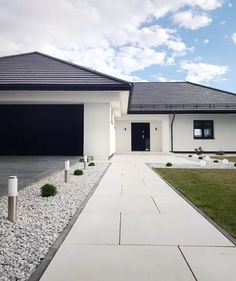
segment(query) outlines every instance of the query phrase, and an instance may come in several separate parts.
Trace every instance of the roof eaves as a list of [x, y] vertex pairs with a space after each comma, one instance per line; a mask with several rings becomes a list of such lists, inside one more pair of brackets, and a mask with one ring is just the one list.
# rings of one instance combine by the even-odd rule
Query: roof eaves
[[125, 90], [130, 91], [131, 87], [129, 85], [121, 84], [0, 84], [0, 91], [53, 91], [104, 91], [123, 91]]

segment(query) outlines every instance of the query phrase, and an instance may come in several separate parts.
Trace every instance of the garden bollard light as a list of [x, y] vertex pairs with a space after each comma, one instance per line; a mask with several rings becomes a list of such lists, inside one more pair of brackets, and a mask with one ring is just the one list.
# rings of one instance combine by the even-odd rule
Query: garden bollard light
[[65, 160], [65, 168], [64, 172], [65, 174], [64, 173], [65, 182], [68, 182], [69, 180], [69, 176], [70, 162], [68, 159], [66, 162]]
[[86, 170], [87, 164], [87, 155], [84, 155], [84, 170]]
[[18, 184], [18, 180], [16, 176], [9, 176], [8, 181], [8, 218], [11, 222], [15, 223], [16, 222], [17, 214], [17, 200]]

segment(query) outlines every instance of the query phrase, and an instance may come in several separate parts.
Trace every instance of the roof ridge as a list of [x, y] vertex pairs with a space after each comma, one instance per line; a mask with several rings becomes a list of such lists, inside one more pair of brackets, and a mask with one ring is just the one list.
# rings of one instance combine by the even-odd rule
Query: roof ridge
[[35, 53], [39, 54], [39, 52], [35, 51], [32, 52], [22, 53], [11, 55], [2, 56], [1, 55], [0, 60], [2, 59], [14, 57], [28, 55], [35, 54]]
[[233, 95], [235, 98], [236, 94], [236, 93], [231, 92], [216, 88], [200, 84], [194, 83], [195, 82], [186, 81], [186, 83], [196, 86], [197, 86], [209, 89], [214, 90], [225, 93], [231, 95]]
[[104, 77], [110, 79], [132, 86], [133, 85], [132, 83], [119, 78], [117, 78], [113, 76], [97, 71], [74, 63], [46, 54], [36, 51], [27, 53], [12, 55], [8, 56], [0, 57], [0, 59], [2, 59], [19, 56], [29, 55], [36, 54], [52, 59], [68, 65], [85, 70], [86, 71], [91, 72], [93, 73]]

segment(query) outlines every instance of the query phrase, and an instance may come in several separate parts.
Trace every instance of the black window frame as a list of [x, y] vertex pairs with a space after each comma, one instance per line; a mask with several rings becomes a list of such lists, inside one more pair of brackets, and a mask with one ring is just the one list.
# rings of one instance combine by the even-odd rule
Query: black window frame
[[[196, 139], [202, 139], [206, 140], [210, 139], [214, 139], [214, 120], [194, 120], [193, 123], [193, 138]], [[211, 136], [207, 137], [204, 136], [204, 129], [209, 129], [207, 128], [211, 128], [212, 132]], [[196, 136], [195, 135], [195, 129], [200, 129], [202, 133], [200, 137]], [[209, 124], [210, 122], [211, 126], [207, 125], [207, 123]]]

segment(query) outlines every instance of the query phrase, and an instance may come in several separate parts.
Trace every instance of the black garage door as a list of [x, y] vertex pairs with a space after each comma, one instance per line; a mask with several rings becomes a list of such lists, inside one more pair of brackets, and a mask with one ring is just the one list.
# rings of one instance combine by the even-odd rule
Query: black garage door
[[0, 155], [83, 155], [83, 118], [84, 114], [83, 105], [0, 105]]

